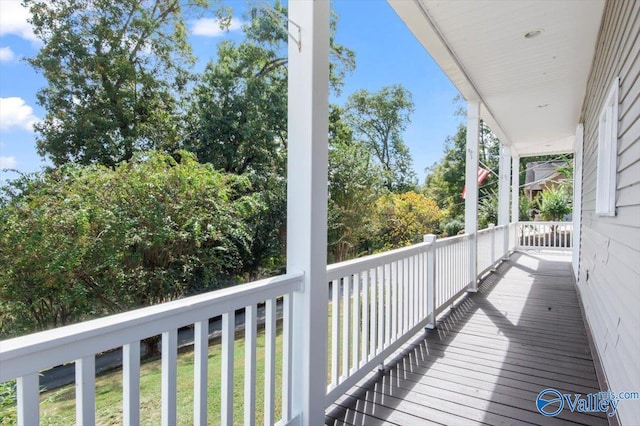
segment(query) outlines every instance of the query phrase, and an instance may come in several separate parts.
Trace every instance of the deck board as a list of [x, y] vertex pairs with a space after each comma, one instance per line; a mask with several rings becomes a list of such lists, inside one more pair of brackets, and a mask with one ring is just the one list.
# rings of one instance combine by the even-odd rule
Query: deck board
[[326, 424], [335, 425], [376, 425], [389, 424], [410, 425], [433, 424], [462, 425], [475, 424], [608, 425], [605, 414], [573, 413], [565, 408], [557, 417], [544, 417], [536, 410], [535, 400], [540, 390], [554, 387], [562, 392], [585, 394], [600, 391], [571, 271], [570, 257], [562, 254], [515, 253], [493, 273], [484, 278], [477, 293], [469, 295], [439, 319], [437, 329], [418, 336], [392, 359], [383, 373], [372, 373], [327, 410]]

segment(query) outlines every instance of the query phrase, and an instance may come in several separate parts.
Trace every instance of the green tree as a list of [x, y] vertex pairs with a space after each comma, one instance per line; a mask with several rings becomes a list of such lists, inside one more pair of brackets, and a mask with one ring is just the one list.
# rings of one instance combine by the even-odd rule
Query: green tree
[[25, 178], [5, 186], [0, 213], [0, 302], [3, 306], [0, 315], [1, 334], [7, 334], [63, 325], [86, 318], [162, 302], [195, 292], [218, 287], [234, 280], [249, 257], [251, 217], [256, 209], [262, 208], [258, 200], [244, 195], [248, 181], [240, 177], [215, 171], [210, 165], [198, 164], [190, 153], [182, 152], [173, 157], [154, 152], [137, 155], [115, 167], [68, 165], [52, 171]]
[[367, 149], [360, 144], [354, 142], [351, 130], [342, 119], [343, 109], [332, 104], [329, 119], [329, 173], [328, 236], [328, 253], [330, 262], [338, 262], [356, 257], [363, 251], [362, 242], [367, 239], [371, 218], [371, 207], [379, 196], [382, 184], [380, 170], [371, 160], [371, 156]]
[[416, 178], [412, 168], [412, 159], [408, 148], [403, 141], [402, 134], [410, 122], [410, 115], [414, 110], [414, 105], [411, 93], [399, 84], [382, 88], [379, 92], [371, 93], [363, 89], [352, 94], [347, 100], [345, 120], [353, 130], [355, 139], [366, 147], [379, 164], [384, 175], [385, 185], [388, 190], [400, 192], [416, 188]]
[[390, 193], [379, 198], [375, 204], [375, 214], [372, 226], [372, 237], [371, 248], [375, 251], [382, 251], [422, 242], [424, 234], [435, 233], [442, 218], [442, 213], [435, 200], [413, 191], [403, 193]]
[[[223, 42], [218, 45], [217, 59], [208, 64], [194, 90], [187, 109], [187, 135], [184, 147], [197, 155], [199, 161], [210, 163], [217, 169], [247, 177], [252, 184], [250, 191], [262, 199], [266, 207], [258, 212], [254, 220], [252, 243], [253, 262], [248, 267], [248, 272], [254, 273], [265, 267], [269, 273], [281, 267], [283, 260], [286, 214], [287, 80], [287, 45], [289, 37], [285, 27], [287, 10], [279, 1], [272, 6], [253, 6], [247, 13], [244, 27], [245, 39], [240, 43]], [[336, 43], [334, 37], [338, 18], [334, 14], [331, 23], [332, 30], [331, 43], [331, 83], [335, 91], [340, 90], [343, 74], [355, 67], [354, 52]]]
[[38, 103], [46, 109], [45, 119], [36, 125], [38, 152], [58, 166], [72, 160], [84, 164], [101, 164], [113, 166], [121, 161], [130, 159], [136, 151], [150, 149], [169, 149], [175, 146], [179, 133], [176, 127], [177, 100], [175, 95], [184, 89], [187, 78], [186, 70], [193, 62], [185, 25], [185, 15], [205, 10], [209, 0], [152, 0], [143, 2], [138, 0], [61, 0], [53, 2], [48, 0], [22, 0], [31, 13], [30, 21], [36, 35], [44, 44], [35, 57], [27, 60], [36, 70], [43, 73], [48, 85], [37, 93]]
[[461, 196], [465, 183], [466, 141], [466, 126], [461, 124], [458, 129], [455, 135], [447, 137], [445, 143], [444, 154], [440, 162], [433, 165], [427, 170], [427, 176], [425, 181], [424, 192], [426, 196], [431, 197], [435, 200], [443, 211], [446, 218], [451, 219], [461, 219], [464, 213], [464, 201]]
[[[434, 198], [443, 210], [447, 220], [459, 220], [463, 219], [465, 202], [461, 197], [465, 184], [466, 164], [466, 140], [467, 130], [466, 125], [460, 124], [455, 135], [446, 139], [443, 158], [427, 169], [427, 176], [425, 180], [424, 191], [426, 195]], [[479, 166], [491, 172], [479, 189], [479, 202], [481, 207], [484, 199], [485, 216], [489, 219], [497, 214], [497, 201], [494, 203], [492, 198], [497, 188], [499, 164], [500, 142], [484, 122], [481, 121], [479, 147]], [[495, 223], [495, 218], [487, 222], [480, 217], [480, 223]], [[496, 213], [490, 212], [492, 204], [495, 204]]]

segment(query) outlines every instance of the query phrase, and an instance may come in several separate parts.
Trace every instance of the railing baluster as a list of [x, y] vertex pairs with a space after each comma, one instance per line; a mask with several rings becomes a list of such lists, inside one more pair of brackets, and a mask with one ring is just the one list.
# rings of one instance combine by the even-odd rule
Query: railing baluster
[[123, 424], [126, 426], [132, 426], [140, 424], [140, 341], [136, 341], [123, 345]]
[[424, 306], [425, 298], [425, 292], [427, 283], [425, 280], [424, 268], [425, 256], [424, 258], [424, 252], [418, 254], [418, 284], [418, 296], [416, 301], [418, 308], [418, 321], [426, 316], [425, 311], [425, 304]]
[[17, 378], [17, 408], [18, 426], [30, 426], [39, 424], [39, 375], [36, 373]]
[[270, 425], [274, 424], [275, 406], [275, 392], [276, 378], [275, 369], [276, 347], [276, 299], [267, 299], [265, 307], [265, 385], [264, 392], [264, 425]]
[[376, 278], [377, 286], [379, 290], [379, 294], [377, 300], [378, 305], [377, 322], [378, 329], [377, 333], [377, 337], [376, 354], [382, 350], [384, 339], [384, 333], [385, 317], [384, 312], [385, 306], [384, 301], [386, 296], [385, 285], [384, 266], [378, 266], [377, 269]]
[[[244, 425], [251, 426], [255, 425], [256, 387], [256, 334], [257, 318], [256, 305], [249, 305], [245, 307], [245, 331], [244, 378]], [[266, 312], [265, 319], [265, 377], [269, 368], [268, 361], [268, 353], [267, 349], [269, 342], [269, 337], [266, 331], [269, 319]], [[265, 391], [265, 402], [269, 395]]]
[[91, 425], [95, 424], [95, 356], [92, 355], [87, 357], [79, 359], [75, 361], [76, 401], [76, 425]]
[[424, 256], [425, 252], [420, 252], [416, 257], [416, 269], [418, 277], [416, 287], [417, 291], [416, 304], [416, 308], [417, 314], [416, 323], [422, 320], [426, 316], [425, 312], [425, 307], [423, 303], [425, 299], [424, 295], [426, 291], [426, 276], [424, 273]]
[[384, 275], [385, 297], [385, 322], [384, 345], [385, 347], [389, 345], [391, 340], [392, 326], [392, 277], [391, 264], [386, 263], [384, 266]]
[[208, 349], [209, 323], [208, 319], [194, 323], [194, 425], [207, 425], [207, 420], [208, 368]]
[[[452, 244], [447, 247], [448, 258], [450, 259], [450, 263], [454, 270], [457, 269], [454, 264], [458, 262], [457, 261], [456, 244]], [[448, 279], [447, 297], [447, 301], [453, 294], [453, 290], [457, 283], [455, 282], [456, 274], [452, 274], [452, 279]]]
[[352, 366], [354, 370], [358, 369], [360, 364], [359, 351], [361, 334], [360, 331], [360, 305], [361, 301], [360, 282], [360, 273], [353, 274], [353, 295], [352, 299], [353, 305], [353, 312], [352, 325], [353, 331], [351, 343], [352, 343]]
[[398, 287], [398, 265], [396, 261], [391, 263], [392, 292], [392, 302], [391, 306], [392, 310], [392, 315], [391, 334], [390, 343], [396, 339], [398, 335]]
[[[293, 302], [291, 294], [285, 294], [283, 297], [283, 314], [282, 367], [282, 415], [283, 421], [286, 425], [292, 419], [291, 403], [292, 399], [292, 390], [291, 386], [292, 376], [292, 337], [293, 319], [292, 314]], [[339, 299], [335, 298], [334, 302], [339, 305]], [[336, 349], [338, 341], [336, 339]]]
[[369, 328], [370, 307], [369, 294], [369, 277], [370, 279], [369, 269], [362, 272], [362, 312], [362, 326], [361, 347], [362, 357], [361, 355], [362, 362], [358, 364], [358, 369], [363, 364], [367, 362], [369, 357], [369, 347], [368, 347], [371, 334]]
[[416, 314], [415, 309], [415, 303], [416, 299], [415, 294], [415, 281], [416, 277], [414, 268], [415, 266], [414, 257], [412, 256], [407, 259], [408, 267], [408, 281], [409, 293], [408, 308], [409, 306], [408, 319], [407, 330], [413, 326]]
[[339, 280], [332, 280], [332, 306], [331, 347], [332, 351], [331, 360], [331, 383], [334, 385], [338, 385], [340, 368], [339, 363], [340, 330], [339, 325], [340, 306], [339, 291]]
[[176, 425], [177, 420], [177, 410], [176, 412], [177, 398], [176, 388], [177, 382], [177, 329], [162, 332], [161, 346], [162, 354], [161, 390], [162, 394], [161, 400], [162, 426], [168, 426]]
[[398, 264], [400, 271], [399, 275], [400, 283], [400, 290], [398, 310], [400, 318], [399, 319], [399, 325], [398, 336], [400, 336], [404, 333], [405, 329], [406, 320], [406, 316], [408, 309], [406, 309], [407, 305], [406, 301], [407, 295], [406, 289], [407, 281], [405, 276], [406, 272], [405, 263], [406, 259], [403, 259], [398, 262]]
[[402, 310], [403, 314], [403, 322], [402, 335], [409, 329], [409, 321], [411, 310], [409, 299], [410, 297], [410, 282], [409, 284], [410, 264], [409, 259], [405, 258], [402, 262], [403, 266], [403, 293], [404, 293]]
[[222, 336], [221, 379], [221, 424], [229, 426], [233, 425], [233, 412], [234, 360], [235, 312], [227, 312], [222, 315]]
[[422, 253], [419, 253], [414, 256], [414, 271], [415, 281], [414, 286], [415, 292], [414, 309], [415, 315], [412, 326], [418, 323], [425, 316], [422, 316], [421, 308], [422, 304], [421, 301], [423, 282], [422, 278], [421, 269]]
[[378, 330], [379, 325], [378, 310], [378, 301], [382, 294], [381, 292], [378, 292], [378, 274], [379, 268], [376, 267], [371, 270], [371, 287], [370, 330], [369, 355], [368, 361], [377, 354]]
[[347, 276], [343, 278], [343, 319], [342, 317], [343, 325], [343, 344], [342, 342], [343, 355], [342, 359], [343, 363], [343, 374], [344, 378], [349, 377], [350, 369], [350, 335], [350, 284], [351, 276]]

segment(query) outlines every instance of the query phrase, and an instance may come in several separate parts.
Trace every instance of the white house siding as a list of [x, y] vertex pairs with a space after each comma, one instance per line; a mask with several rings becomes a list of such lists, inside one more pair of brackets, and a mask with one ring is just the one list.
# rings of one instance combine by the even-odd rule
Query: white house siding
[[[640, 0], [608, 0], [582, 111], [584, 130], [581, 257], [578, 286], [586, 315], [609, 386], [612, 391], [640, 391]], [[620, 79], [616, 193], [616, 217], [604, 217], [595, 215], [598, 138], [598, 120], [612, 82], [617, 75]], [[640, 401], [628, 401], [620, 403], [619, 418], [623, 424], [636, 425], [640, 420]]]

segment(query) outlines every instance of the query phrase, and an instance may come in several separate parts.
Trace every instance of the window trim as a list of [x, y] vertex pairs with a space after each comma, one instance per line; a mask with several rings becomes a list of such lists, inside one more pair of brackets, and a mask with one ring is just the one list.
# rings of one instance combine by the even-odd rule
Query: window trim
[[598, 119], [598, 138], [596, 194], [596, 206], [595, 213], [599, 216], [616, 216], [616, 210], [615, 206], [616, 192], [617, 162], [619, 107], [619, 84], [620, 80], [617, 76], [612, 83], [605, 102]]

